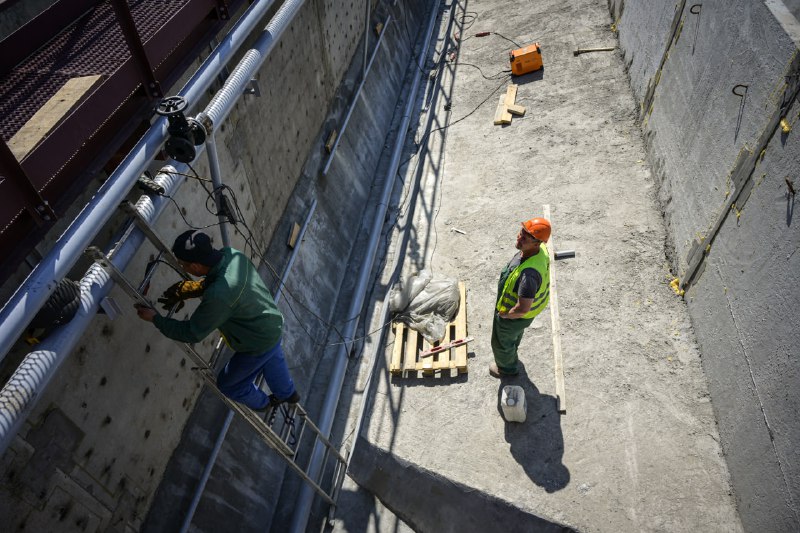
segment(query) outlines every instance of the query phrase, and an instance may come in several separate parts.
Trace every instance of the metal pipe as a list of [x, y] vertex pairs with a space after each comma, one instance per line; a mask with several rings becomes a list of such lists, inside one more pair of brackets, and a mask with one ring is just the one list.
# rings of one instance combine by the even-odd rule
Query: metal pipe
[[[58, 283], [69, 271], [127, 194], [132, 185], [150, 162], [160, 153], [161, 147], [167, 136], [167, 118], [159, 117], [143, 137], [56, 242], [53, 248], [32, 271], [0, 312], [0, 362], [4, 358], [30, 321], [46, 301]], [[266, 13], [274, 0], [255, 1], [186, 84], [179, 94], [186, 99], [190, 107], [196, 104], [214, 81], [217, 75], [231, 59]]]
[[[373, 218], [372, 227], [366, 253], [360, 268], [358, 280], [353, 291], [353, 298], [346, 318], [351, 319], [347, 322], [343, 336], [346, 341], [350, 341], [358, 323], [358, 318], [361, 313], [369, 279], [374, 263], [385, 217], [394, 183], [400, 164], [400, 159], [416, 100], [416, 94], [420, 84], [420, 79], [438, 12], [438, 2], [433, 2], [429, 20], [425, 33], [423, 47], [419, 55], [412, 84], [406, 103], [405, 111], [399, 128], [388, 171], [384, 179], [384, 187]], [[329, 437], [335, 412], [341, 392], [347, 367], [350, 342], [348, 342], [339, 349], [326, 393], [318, 426], [325, 437]], [[314, 495], [310, 486], [306, 484], [301, 486], [290, 528], [293, 533], [301, 533], [305, 532]], [[320, 461], [324, 446], [317, 442], [312, 453], [308, 474], [313, 479], [318, 479], [321, 468]]]
[[[221, 449], [222, 444], [225, 439], [234, 415], [233, 411], [229, 409], [210, 455], [205, 466], [202, 474], [195, 491], [192, 501], [181, 526], [180, 533], [186, 533], [190, 525]], [[293, 250], [288, 261], [275, 292], [274, 300], [276, 304], [279, 302], [282, 294], [281, 289], [285, 283], [300, 247], [298, 245]], [[298, 243], [302, 242], [303, 237], [317, 205], [317, 200], [314, 199], [298, 235]]]
[[251, 49], [247, 51], [230, 75], [221, 89], [216, 93], [207, 107], [197, 118], [209, 130], [209, 124], [215, 128], [229, 115], [238, 99], [243, 93], [253, 77], [274, 47], [282, 34], [288, 27], [306, 0], [287, 0], [277, 11]]
[[222, 241], [224, 246], [229, 247], [231, 244], [227, 225], [228, 219], [222, 208], [222, 182], [214, 130], [207, 133], [206, 143], [206, 147], [210, 170], [214, 193], [215, 203], [216, 203], [220, 230]]
[[186, 533], [190, 526], [195, 513], [198, 506], [214, 465], [231, 423], [233, 419], [234, 413], [231, 409], [228, 409], [228, 413], [215, 443], [208, 461], [205, 466], [189, 508], [180, 528], [180, 533]]
[[366, 78], [367, 72], [367, 63], [369, 36], [370, 9], [371, 0], [366, 0], [366, 13], [365, 20], [364, 43], [363, 63], [362, 76], [362, 80]]
[[[82, 333], [95, 317], [101, 301], [111, 290], [113, 283], [108, 273], [97, 264], [93, 264], [81, 281], [80, 307], [74, 318], [64, 327], [57, 330], [27, 355], [0, 392], [0, 453], [5, 451], [35, 405], [36, 400], [55, 374], [58, 368], [79, 341]], [[113, 263], [123, 269], [138, 250], [145, 238], [143, 232], [126, 227], [111, 241], [118, 244], [111, 251]], [[170, 201], [164, 197], [151, 198], [145, 195], [140, 198], [136, 205], [137, 211], [149, 222], [154, 221]], [[186, 179], [172, 167], [165, 167], [156, 177], [156, 181], [166, 189], [166, 194], [171, 196]]]
[[366, 74], [370, 71], [381, 44], [391, 18], [390, 14], [386, 19], [381, 32], [378, 38], [364, 75], [352, 99], [338, 134], [335, 140], [322, 171], [322, 176], [326, 176], [328, 172], [340, 141], [346, 130], [351, 116], [366, 81]]
[[[162, 117], [150, 129], [95, 196], [68, 228], [45, 259], [37, 266], [0, 314], [0, 341], [8, 341], [3, 346], [4, 354], [47, 298], [58, 280], [64, 277], [86, 247], [109, 218], [134, 181], [158, 153], [167, 133], [166, 119]], [[99, 266], [93, 265], [81, 281], [82, 292], [81, 297], [83, 314], [79, 311], [75, 318], [48, 338], [37, 350], [27, 355], [12, 377], [0, 392], [0, 452], [4, 451], [19, 428], [35, 406], [35, 402], [94, 317], [100, 302], [110, 290], [113, 282]], [[224, 64], [220, 63], [223, 49], [232, 52], [231, 45], [247, 36], [231, 31], [180, 93], [185, 98], [192, 94], [200, 95], [198, 87], [208, 88]], [[137, 230], [120, 239], [119, 249], [125, 253], [116, 255], [115, 265], [123, 270], [143, 241], [145, 236]], [[254, 3], [242, 18], [264, 12], [272, 1], [268, 1], [258, 10], [254, 10]], [[154, 201], [161, 209], [166, 202], [166, 198], [159, 198]], [[241, 18], [234, 29], [246, 27]], [[254, 27], [260, 17], [247, 25]], [[213, 122], [207, 131], [214, 132]], [[185, 173], [187, 169], [183, 164], [180, 171]], [[213, 69], [209, 64], [218, 64]]]

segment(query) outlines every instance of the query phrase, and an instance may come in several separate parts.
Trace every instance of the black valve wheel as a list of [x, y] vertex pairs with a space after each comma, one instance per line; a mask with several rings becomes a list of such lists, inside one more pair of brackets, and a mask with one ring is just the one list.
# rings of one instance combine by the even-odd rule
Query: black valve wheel
[[168, 116], [181, 113], [187, 108], [187, 102], [182, 96], [172, 96], [162, 99], [156, 109], [156, 114], [163, 116]]

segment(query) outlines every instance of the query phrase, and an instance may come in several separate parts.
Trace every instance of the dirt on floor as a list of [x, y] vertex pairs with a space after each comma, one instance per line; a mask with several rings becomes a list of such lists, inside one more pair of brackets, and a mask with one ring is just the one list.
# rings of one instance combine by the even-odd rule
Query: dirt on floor
[[[551, 522], [586, 532], [657, 531], [741, 531], [697, 346], [685, 305], [669, 284], [673, 277], [665, 256], [665, 227], [655, 196], [656, 187], [637, 120], [638, 112], [619, 51], [572, 55], [577, 48], [614, 46], [618, 43], [605, 0], [520, 2], [485, 0], [455, 5], [455, 27], [444, 20], [433, 60], [444, 61], [436, 77], [415, 138], [424, 148], [401, 170], [406, 180], [394, 236], [379, 284], [389, 286], [401, 276], [425, 268], [466, 283], [470, 359], [466, 375], [393, 376], [387, 371], [394, 336], [388, 332], [371, 384], [372, 394], [361, 433], [372, 446], [472, 491], [484, 493]], [[557, 409], [551, 312], [545, 309], [525, 334], [520, 349], [522, 372], [518, 377], [497, 379], [489, 375], [491, 326], [499, 272], [512, 256], [520, 223], [549, 209], [553, 230], [551, 247], [576, 251], [576, 257], [553, 263], [565, 387], [564, 414]], [[382, 519], [379, 504], [360, 521], [343, 517], [371, 500], [348, 481], [337, 516], [337, 531], [396, 531], [407, 527], [398, 519]], [[510, 79], [508, 50], [539, 41], [545, 69]], [[499, 404], [501, 387], [508, 384], [522, 385], [527, 397], [527, 420], [521, 424], [505, 422]], [[498, 99], [512, 81], [518, 85], [516, 104], [526, 107], [524, 115], [501, 127], [493, 124]], [[378, 494], [397, 516], [421, 531], [433, 530], [402, 504], [414, 487], [393, 486], [390, 496]], [[351, 380], [357, 391], [366, 386], [370, 365], [365, 357], [361, 375]], [[379, 328], [384, 294], [378, 294], [371, 329]], [[344, 434], [354, 429], [360, 401], [355, 402]]]

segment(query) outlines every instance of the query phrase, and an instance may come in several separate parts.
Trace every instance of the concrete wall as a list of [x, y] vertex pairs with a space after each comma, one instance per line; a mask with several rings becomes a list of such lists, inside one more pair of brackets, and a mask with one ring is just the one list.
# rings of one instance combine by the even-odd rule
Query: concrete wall
[[[401, 2], [391, 9], [395, 18], [350, 125], [351, 133], [344, 137], [328, 177], [319, 179], [325, 139], [341, 119], [357, 83], [363, 59], [364, 2], [307, 1], [257, 76], [261, 97], [248, 96], [241, 100], [217, 136], [223, 181], [233, 189], [249, 227], [275, 272], [281, 273], [291, 253], [285, 242], [293, 223], [301, 223], [313, 198], [319, 202], [289, 279], [291, 297], [284, 293], [281, 306], [286, 316], [285, 345], [287, 359], [305, 403], [318, 404], [325, 388], [314, 389], [316, 369], [325, 367], [326, 341], [332, 323], [342, 324], [334, 314], [374, 174], [392, 119], [424, 2]], [[128, 297], [115, 288], [112, 295], [124, 312], [117, 319], [98, 315], [73, 354], [68, 357], [2, 461], [0, 485], [0, 513], [9, 531], [115, 531], [132, 530], [175, 531], [180, 523], [225, 414], [219, 400], [202, 392], [201, 382], [175, 344], [135, 317]], [[263, 530], [272, 520], [285, 469], [246, 425], [234, 421], [198, 512], [194, 530]], [[196, 180], [188, 180], [155, 228], [167, 242], [187, 227], [178, 210], [195, 227], [214, 223], [217, 219], [205, 209], [207, 196]], [[133, 280], [140, 280], [154, 249], [146, 245], [125, 272]], [[6, 378], [29, 349], [20, 343], [1, 366]], [[151, 292], [156, 295], [176, 278], [164, 268], [153, 281]], [[373, 3], [373, 23], [384, 19], [390, 8]], [[97, 240], [102, 245], [121, 221], [117, 216]], [[202, 177], [210, 176], [203, 156], [194, 167]], [[196, 348], [209, 355], [216, 338], [209, 338]], [[77, 280], [87, 268], [82, 260], [71, 275]], [[264, 278], [274, 287], [276, 277], [263, 265]], [[233, 235], [233, 246], [244, 248], [245, 236]], [[179, 314], [189, 316], [191, 304]], [[219, 245], [219, 233], [209, 228]]]
[[800, 529], [800, 451], [800, 422], [796, 416], [800, 402], [800, 330], [796, 327], [800, 309], [800, 265], [798, 221], [793, 212], [798, 198], [790, 191], [799, 187], [797, 129], [784, 134], [776, 123], [783, 117], [795, 127], [800, 109], [790, 100], [798, 82], [798, 42], [797, 3], [743, 0], [703, 2], [699, 13], [691, 13], [693, 2], [610, 0], [609, 7], [617, 23], [620, 46], [629, 67], [630, 81], [642, 109], [642, 127], [660, 186], [659, 196], [668, 228], [670, 257], [676, 276], [685, 281], [698, 259], [706, 255], [685, 295], [698, 339], [742, 521], [748, 531], [795, 531]]

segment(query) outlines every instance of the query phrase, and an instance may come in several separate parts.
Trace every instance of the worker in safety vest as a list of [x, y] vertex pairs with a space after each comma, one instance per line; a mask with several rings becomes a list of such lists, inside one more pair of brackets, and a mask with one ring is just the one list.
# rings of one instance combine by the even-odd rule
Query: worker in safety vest
[[520, 251], [510, 261], [500, 275], [493, 324], [491, 343], [495, 361], [490, 365], [490, 374], [496, 377], [518, 374], [518, 355], [517, 351], [525, 329], [532, 323], [534, 318], [546, 307], [549, 300], [549, 257], [545, 242], [549, 239], [551, 232], [550, 222], [544, 218], [534, 218], [523, 223], [516, 240], [516, 248]]
[[[288, 370], [281, 346], [283, 318], [271, 295], [250, 259], [243, 253], [232, 248], [213, 249], [210, 236], [200, 231], [189, 230], [179, 235], [171, 249], [186, 273], [204, 278], [200, 281], [181, 281], [169, 287], [158, 301], [168, 310], [177, 304], [179, 309], [187, 298], [202, 297], [201, 303], [188, 320], [177, 320], [159, 315], [150, 307], [136, 305], [137, 313], [143, 320], [151, 322], [166, 336], [177, 341], [192, 343], [198, 342], [218, 328], [235, 353], [217, 377], [217, 385], [221, 392], [231, 399], [258, 411], [282, 402], [297, 403], [300, 399]], [[259, 373], [263, 375], [272, 394], [268, 396], [253, 384]]]

